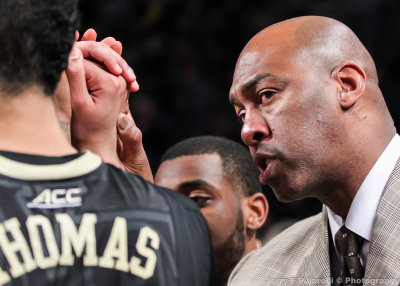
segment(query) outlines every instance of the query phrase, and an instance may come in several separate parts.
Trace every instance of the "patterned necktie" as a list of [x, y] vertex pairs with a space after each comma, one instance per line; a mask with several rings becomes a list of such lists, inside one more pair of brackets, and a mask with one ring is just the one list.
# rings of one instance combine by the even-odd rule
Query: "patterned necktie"
[[360, 247], [362, 240], [362, 238], [347, 228], [343, 225], [335, 235], [335, 243], [338, 250], [342, 258], [342, 269], [341, 274], [342, 281], [341, 285], [351, 285], [358, 286], [362, 285], [362, 279], [364, 275], [364, 270], [361, 263], [360, 256]]

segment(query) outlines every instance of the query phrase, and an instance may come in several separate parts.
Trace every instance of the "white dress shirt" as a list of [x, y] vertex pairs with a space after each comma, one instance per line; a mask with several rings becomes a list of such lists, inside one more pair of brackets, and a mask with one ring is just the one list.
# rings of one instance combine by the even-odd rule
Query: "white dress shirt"
[[[400, 136], [396, 133], [384, 151], [378, 159], [362, 183], [353, 200], [348, 213], [346, 220], [341, 217], [328, 208], [328, 215], [330, 228], [334, 244], [335, 242], [335, 235], [340, 228], [345, 224], [346, 228], [361, 236], [364, 240], [361, 251], [361, 261], [364, 268], [366, 266], [371, 238], [373, 225], [383, 191], [387, 181], [395, 166], [400, 156]], [[337, 254], [338, 252], [336, 246], [335, 247]]]

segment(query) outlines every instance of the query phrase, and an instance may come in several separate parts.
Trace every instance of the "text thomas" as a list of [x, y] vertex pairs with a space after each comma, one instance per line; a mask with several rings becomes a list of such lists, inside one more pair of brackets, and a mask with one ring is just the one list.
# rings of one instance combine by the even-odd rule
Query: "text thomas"
[[[122, 217], [116, 217], [102, 256], [98, 257], [96, 251], [96, 243], [95, 226], [97, 222], [96, 214], [89, 213], [83, 214], [79, 228], [78, 229], [69, 214], [59, 213], [54, 216], [60, 225], [61, 237], [60, 250], [57, 244], [54, 232], [49, 219], [42, 215], [32, 215], [27, 218], [26, 225], [29, 237], [30, 248], [20, 228], [20, 223], [17, 218], [11, 218], [0, 224], [0, 247], [10, 267], [7, 271], [0, 268], [0, 285], [7, 283], [13, 278], [17, 278], [38, 268], [43, 269], [58, 266], [72, 266], [76, 257], [82, 257], [84, 250], [83, 266], [95, 266], [114, 269], [130, 273], [143, 279], [147, 279], [153, 276], [157, 261], [155, 250], [159, 250], [160, 239], [157, 232], [147, 226], [141, 228], [135, 245], [137, 253], [147, 260], [143, 264], [140, 258], [133, 256], [128, 259], [128, 239], [127, 220]], [[40, 237], [40, 228], [43, 235], [43, 246]], [[47, 256], [45, 255], [44, 246], [47, 250]], [[151, 248], [147, 246], [149, 240]], [[21, 258], [18, 257], [18, 252]]]

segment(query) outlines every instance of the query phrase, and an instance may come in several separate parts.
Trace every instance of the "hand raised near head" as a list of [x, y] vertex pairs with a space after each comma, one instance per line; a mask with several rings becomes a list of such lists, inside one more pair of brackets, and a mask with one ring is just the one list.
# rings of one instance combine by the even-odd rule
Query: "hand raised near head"
[[120, 113], [128, 113], [128, 103], [127, 101], [129, 93], [125, 79], [121, 76], [116, 76], [110, 73], [97, 64], [85, 59], [80, 49], [74, 47], [69, 58], [69, 63], [66, 73], [68, 78], [71, 95], [72, 118], [71, 123], [71, 132], [72, 142], [75, 147], [81, 150], [89, 149], [100, 155], [106, 162], [122, 167], [117, 154], [117, 131], [115, 124]]

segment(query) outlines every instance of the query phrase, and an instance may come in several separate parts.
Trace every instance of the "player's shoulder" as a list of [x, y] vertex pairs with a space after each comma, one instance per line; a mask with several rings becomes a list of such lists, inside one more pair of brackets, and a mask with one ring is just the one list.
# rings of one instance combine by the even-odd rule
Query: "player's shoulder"
[[163, 202], [174, 209], [178, 206], [182, 207], [188, 211], [199, 213], [198, 206], [191, 200], [185, 196], [179, 193], [163, 187], [151, 183], [136, 174], [126, 172], [111, 165], [105, 164], [109, 175], [112, 181], [118, 184], [119, 189], [126, 190], [127, 196], [134, 197], [135, 202], [141, 201], [143, 203], [153, 204], [158, 201]]
[[177, 192], [153, 184], [134, 174], [126, 173], [111, 166], [112, 172], [115, 172], [115, 176], [121, 177], [125, 180], [127, 185], [132, 184], [133, 189], [138, 189], [137, 192], [133, 192], [141, 202], [140, 208], [151, 208], [151, 217], [163, 217], [163, 221], [171, 222], [170, 226], [173, 229], [176, 248], [175, 257], [180, 272], [179, 285], [189, 285], [190, 282], [194, 285], [210, 285], [211, 278], [213, 271], [213, 256], [209, 230], [206, 222], [198, 206], [191, 200], [185, 196]]
[[314, 247], [322, 231], [324, 216], [323, 212], [318, 214], [300, 221], [289, 227], [273, 238], [262, 247], [248, 254], [239, 262], [231, 273], [229, 285], [253, 285], [244, 283], [246, 281], [251, 281], [267, 277], [272, 278], [276, 277], [281, 278], [290, 276], [293, 269], [290, 265], [300, 265], [301, 261], [304, 257], [306, 252]]

